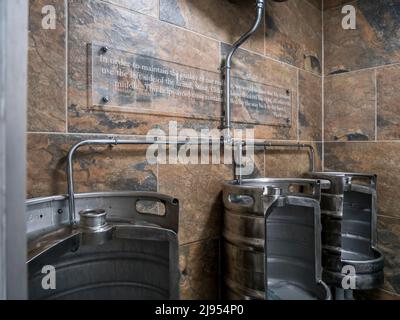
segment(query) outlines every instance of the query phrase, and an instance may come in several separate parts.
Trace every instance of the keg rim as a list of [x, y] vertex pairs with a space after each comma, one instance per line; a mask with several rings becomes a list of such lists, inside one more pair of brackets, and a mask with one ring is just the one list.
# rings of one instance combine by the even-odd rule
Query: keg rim
[[236, 180], [228, 180], [224, 182], [225, 185], [234, 186], [242, 186], [244, 187], [249, 186], [256, 186], [251, 184], [254, 183], [264, 184], [277, 183], [317, 183], [321, 182], [321, 179], [317, 179], [297, 178], [270, 178], [266, 177], [266, 178], [244, 179], [240, 180], [242, 181]]
[[314, 171], [309, 173], [312, 175], [330, 176], [335, 177], [369, 177], [371, 178], [376, 177], [376, 174], [368, 173], [352, 172], [332, 171], [325, 171], [327, 172], [321, 171]]

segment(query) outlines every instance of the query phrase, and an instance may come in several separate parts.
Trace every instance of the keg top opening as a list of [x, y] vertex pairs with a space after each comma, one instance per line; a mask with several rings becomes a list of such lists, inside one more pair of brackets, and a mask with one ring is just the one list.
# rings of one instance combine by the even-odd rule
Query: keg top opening
[[86, 209], [88, 210], [83, 210], [79, 213], [81, 217], [84, 216], [84, 217], [93, 218], [97, 217], [98, 218], [106, 216], [106, 211], [103, 209]]
[[104, 228], [107, 228], [107, 223], [106, 218], [107, 214], [105, 210], [103, 209], [87, 209], [79, 212], [80, 217], [80, 221], [79, 225], [82, 230], [86, 232], [88, 231], [93, 232], [104, 231]]

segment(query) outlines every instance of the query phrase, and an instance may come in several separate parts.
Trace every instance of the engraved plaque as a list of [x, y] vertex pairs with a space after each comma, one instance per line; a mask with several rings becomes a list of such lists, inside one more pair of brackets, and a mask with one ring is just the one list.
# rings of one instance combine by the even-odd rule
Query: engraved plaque
[[[165, 115], [191, 118], [220, 120], [223, 108], [223, 81], [219, 73], [213, 72], [155, 58], [136, 54], [113, 48], [92, 44], [90, 49], [91, 59], [91, 105], [109, 112], [118, 111]], [[292, 99], [290, 90], [237, 78], [232, 78], [232, 103], [233, 121], [242, 123], [291, 126], [292, 110]]]

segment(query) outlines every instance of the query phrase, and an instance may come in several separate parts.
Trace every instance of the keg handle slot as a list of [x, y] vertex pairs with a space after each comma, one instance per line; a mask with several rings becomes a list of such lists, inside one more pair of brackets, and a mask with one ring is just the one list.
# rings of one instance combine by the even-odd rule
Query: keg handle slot
[[299, 180], [294, 180], [289, 183], [285, 184], [276, 184], [276, 186], [269, 186], [264, 189], [264, 195], [276, 195], [278, 194], [283, 196], [296, 195], [306, 196], [319, 199], [321, 191], [322, 186], [326, 187], [327, 183], [330, 187], [329, 181], [313, 180], [303, 180], [297, 179]]
[[166, 215], [166, 210], [167, 212], [166, 206], [163, 201], [161, 201], [158, 199], [136, 199], [135, 202], [135, 209], [138, 214], [147, 215], [153, 215], [161, 217], [165, 217]]
[[317, 192], [316, 187], [314, 183], [303, 183], [299, 184], [290, 184], [288, 187], [289, 194], [301, 194], [313, 196], [316, 195]]
[[358, 176], [351, 177], [347, 177], [346, 184], [348, 184], [350, 189], [352, 189], [353, 185], [357, 185], [361, 187], [367, 188], [371, 190], [372, 190], [376, 189], [376, 185], [377, 177], [376, 175], [367, 176], [369, 175], [356, 175]]

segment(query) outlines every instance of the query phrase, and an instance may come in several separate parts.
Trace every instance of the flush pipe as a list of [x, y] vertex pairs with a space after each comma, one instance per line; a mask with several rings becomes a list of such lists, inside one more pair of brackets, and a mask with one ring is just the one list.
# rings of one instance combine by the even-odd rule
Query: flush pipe
[[231, 51], [228, 53], [225, 64], [225, 96], [224, 119], [224, 124], [223, 128], [226, 130], [225, 135], [226, 140], [229, 144], [232, 139], [231, 134], [232, 122], [231, 99], [231, 77], [232, 59], [235, 53], [256, 31], [260, 25], [264, 16], [265, 8], [265, 0], [257, 0], [256, 4], [257, 8], [257, 15], [256, 20], [252, 28], [233, 44]]
[[[111, 137], [106, 139], [99, 139], [85, 140], [77, 143], [69, 150], [67, 158], [67, 174], [68, 196], [69, 218], [70, 225], [75, 225], [77, 222], [75, 200], [74, 175], [73, 162], [75, 154], [81, 147], [88, 146], [101, 146], [136, 145], [151, 145], [155, 144], [168, 146], [173, 145], [179, 146], [190, 145], [202, 145], [206, 144], [213, 145], [218, 144], [225, 145], [225, 141], [222, 139], [202, 139], [197, 142], [188, 140], [176, 141], [161, 140], [156, 137], [150, 139], [146, 136], [142, 136], [135, 139], [119, 139], [115, 137]], [[262, 141], [255, 141], [251, 144], [256, 147], [273, 148], [297, 148], [298, 150], [305, 149], [309, 149], [310, 171], [313, 172], [315, 168], [315, 149], [311, 144], [289, 143], [285, 143]], [[238, 143], [240, 146], [240, 151], [248, 145], [246, 141], [241, 140], [239, 141], [233, 141], [233, 143]]]

